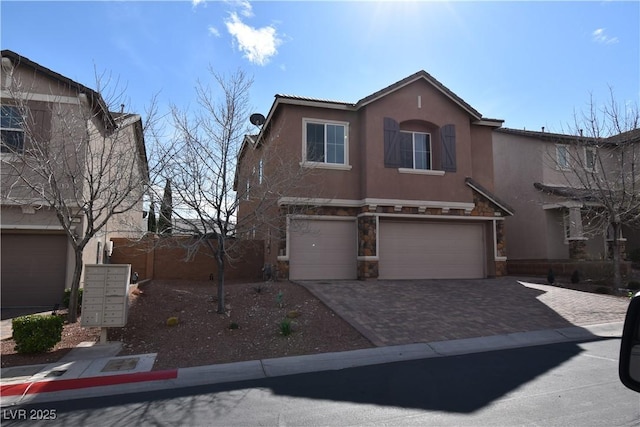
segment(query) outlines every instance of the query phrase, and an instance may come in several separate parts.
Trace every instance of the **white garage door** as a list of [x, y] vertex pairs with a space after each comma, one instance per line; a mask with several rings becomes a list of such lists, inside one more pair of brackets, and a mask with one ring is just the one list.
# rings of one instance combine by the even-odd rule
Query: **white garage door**
[[289, 253], [290, 269], [289, 276], [291, 280], [348, 279], [357, 279], [357, 232], [355, 220], [306, 220], [298, 219], [291, 221], [289, 229], [290, 237], [290, 248]]
[[464, 223], [436, 223], [380, 221], [379, 250], [379, 278], [384, 279], [430, 279], [459, 278], [485, 278], [485, 251], [483, 225]]
[[65, 284], [67, 249], [67, 237], [62, 235], [11, 234], [4, 233], [0, 236], [1, 246], [1, 307], [36, 307], [41, 306], [50, 309], [57, 303], [61, 303]]

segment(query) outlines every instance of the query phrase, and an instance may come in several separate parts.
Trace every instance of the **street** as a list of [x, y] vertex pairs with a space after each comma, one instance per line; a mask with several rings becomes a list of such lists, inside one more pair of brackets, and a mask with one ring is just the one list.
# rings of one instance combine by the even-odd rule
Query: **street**
[[324, 425], [453, 425], [633, 426], [640, 424], [640, 395], [625, 388], [618, 380], [617, 367], [620, 339], [604, 339], [590, 342], [559, 344], [428, 359], [250, 381], [52, 403], [3, 409], [2, 425], [109, 425], [114, 426], [137, 425], [301, 426]]

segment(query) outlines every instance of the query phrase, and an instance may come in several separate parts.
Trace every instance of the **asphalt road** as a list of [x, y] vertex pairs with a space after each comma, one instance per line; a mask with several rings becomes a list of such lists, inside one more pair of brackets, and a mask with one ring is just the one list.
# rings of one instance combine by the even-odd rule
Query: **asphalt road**
[[145, 425], [232, 426], [403, 425], [456, 425], [635, 426], [640, 425], [640, 394], [625, 389], [616, 377], [620, 339], [602, 339], [584, 343], [567, 343], [420, 360], [224, 384], [68, 401], [2, 409], [2, 425], [107, 425], [114, 426]]

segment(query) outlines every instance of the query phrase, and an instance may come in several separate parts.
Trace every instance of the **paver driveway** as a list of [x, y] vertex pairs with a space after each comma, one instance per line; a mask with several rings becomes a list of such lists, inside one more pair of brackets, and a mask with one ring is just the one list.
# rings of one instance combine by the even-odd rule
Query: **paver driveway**
[[349, 322], [374, 344], [379, 346], [469, 338], [548, 329], [598, 324], [623, 321], [629, 300], [622, 297], [594, 294], [534, 283], [535, 279], [526, 279], [511, 277], [503, 277], [495, 279], [453, 280], [306, 281], [300, 283], [317, 296], [339, 315]]

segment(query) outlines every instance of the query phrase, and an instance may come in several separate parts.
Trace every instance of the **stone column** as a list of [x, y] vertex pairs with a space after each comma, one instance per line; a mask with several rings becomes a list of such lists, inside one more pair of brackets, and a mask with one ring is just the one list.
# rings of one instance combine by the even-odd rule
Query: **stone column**
[[587, 238], [584, 237], [581, 209], [581, 204], [576, 204], [568, 206], [569, 212], [569, 236], [568, 240], [569, 244], [569, 253], [570, 259], [583, 260], [588, 258], [587, 249]]
[[359, 216], [358, 221], [358, 279], [378, 278], [377, 246], [377, 222], [375, 216]]
[[584, 234], [583, 227], [581, 211], [581, 206], [569, 206], [569, 219], [570, 239], [580, 239], [584, 238]]
[[582, 260], [587, 259], [587, 249], [586, 238], [569, 238], [569, 253], [570, 259]]

